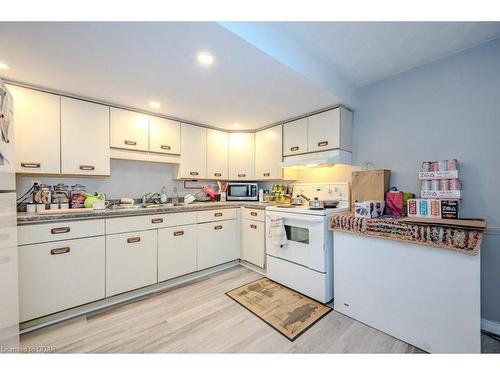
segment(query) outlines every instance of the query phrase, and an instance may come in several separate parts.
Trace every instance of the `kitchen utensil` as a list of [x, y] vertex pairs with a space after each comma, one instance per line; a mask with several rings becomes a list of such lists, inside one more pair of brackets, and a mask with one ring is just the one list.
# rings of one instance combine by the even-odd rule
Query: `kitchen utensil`
[[293, 198], [291, 204], [294, 205], [301, 205], [303, 204], [303, 200], [301, 196], [299, 195], [297, 195], [297, 196]]
[[338, 206], [339, 202], [338, 200], [324, 200], [323, 203], [325, 208], [336, 208]]
[[316, 197], [312, 200], [309, 200], [309, 208], [315, 210], [320, 210], [324, 209], [324, 202], [319, 200], [318, 197]]
[[104, 209], [108, 207], [110, 203], [109, 201], [97, 199], [98, 200], [94, 200], [93, 203], [92, 208], [95, 210], [100, 210]]
[[126, 197], [124, 197], [120, 199], [120, 205], [125, 207], [129, 207], [133, 205], [135, 203], [134, 199]]

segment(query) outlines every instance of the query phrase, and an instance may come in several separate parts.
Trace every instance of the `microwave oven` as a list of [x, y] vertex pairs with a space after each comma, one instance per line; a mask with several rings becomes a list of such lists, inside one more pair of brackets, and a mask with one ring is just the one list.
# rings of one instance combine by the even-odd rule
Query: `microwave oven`
[[226, 199], [229, 201], [258, 201], [258, 183], [234, 183], [228, 182], [227, 193]]

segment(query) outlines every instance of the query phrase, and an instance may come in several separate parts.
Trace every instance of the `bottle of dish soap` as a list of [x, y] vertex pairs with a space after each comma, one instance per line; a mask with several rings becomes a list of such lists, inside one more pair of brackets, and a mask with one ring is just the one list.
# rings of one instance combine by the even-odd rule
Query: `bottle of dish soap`
[[173, 187], [172, 196], [172, 202], [174, 205], [179, 203], [179, 198], [178, 194], [177, 189], [176, 187]]
[[167, 203], [168, 198], [167, 195], [167, 190], [165, 186], [163, 186], [161, 190], [160, 197], [160, 202], [163, 204]]

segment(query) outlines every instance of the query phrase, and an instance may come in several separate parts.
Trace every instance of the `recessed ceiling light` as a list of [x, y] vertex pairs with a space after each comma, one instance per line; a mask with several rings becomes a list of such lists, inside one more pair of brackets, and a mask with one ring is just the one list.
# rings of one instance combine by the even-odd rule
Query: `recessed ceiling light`
[[234, 123], [233, 126], [235, 129], [239, 129], [240, 128], [240, 124], [238, 123]]
[[0, 62], [0, 69], [7, 70], [9, 69], [9, 66], [6, 64], [2, 62]]
[[162, 106], [161, 105], [159, 102], [155, 101], [151, 101], [150, 103], [149, 101], [149, 105], [151, 108], [158, 109]]
[[197, 59], [200, 64], [205, 66], [209, 66], [213, 64], [214, 60], [214, 58], [210, 53], [206, 52], [199, 52], [197, 55]]

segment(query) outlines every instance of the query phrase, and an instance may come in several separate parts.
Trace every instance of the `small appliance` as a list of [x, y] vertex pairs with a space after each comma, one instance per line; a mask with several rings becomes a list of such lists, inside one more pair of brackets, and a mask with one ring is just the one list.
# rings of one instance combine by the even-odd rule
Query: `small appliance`
[[227, 201], [258, 201], [258, 183], [251, 183], [229, 182], [227, 189], [227, 198], [226, 196]]

